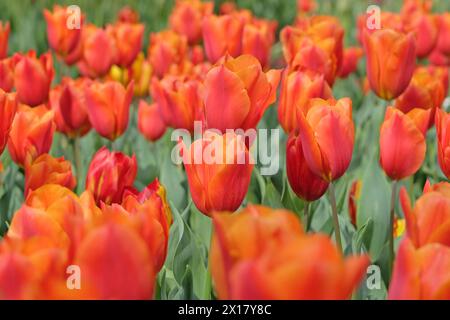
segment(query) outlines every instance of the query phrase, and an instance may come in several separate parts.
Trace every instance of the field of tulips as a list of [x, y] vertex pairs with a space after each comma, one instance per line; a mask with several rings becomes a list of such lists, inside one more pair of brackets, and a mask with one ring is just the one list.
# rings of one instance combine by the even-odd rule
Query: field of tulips
[[329, 299], [399, 300], [450, 299], [450, 106], [449, 87], [450, 47], [450, 2], [445, 0], [368, 1], [364, 0], [240, 0], [233, 1], [179, 0], [97, 0], [0, 1], [0, 299], [304, 300]]

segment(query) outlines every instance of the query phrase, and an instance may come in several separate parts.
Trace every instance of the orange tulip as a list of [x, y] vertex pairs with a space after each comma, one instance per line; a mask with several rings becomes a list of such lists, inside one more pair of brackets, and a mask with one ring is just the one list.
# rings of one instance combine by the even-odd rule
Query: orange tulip
[[50, 53], [46, 53], [37, 58], [35, 51], [30, 51], [25, 55], [17, 54], [14, 56], [15, 62], [14, 83], [19, 101], [30, 106], [36, 106], [46, 102], [48, 98], [50, 87], [54, 74], [52, 57]]
[[412, 76], [415, 68], [415, 63], [416, 53], [414, 37], [411, 33], [407, 35], [395, 31], [390, 29], [375, 30], [371, 35], [367, 31], [364, 35], [364, 45], [367, 58], [366, 69], [371, 88], [378, 96], [386, 100], [394, 99], [404, 92], [410, 82]]
[[5, 58], [7, 57], [8, 49], [8, 42], [10, 30], [10, 25], [8, 21], [4, 24], [1, 20], [0, 22], [0, 60]]
[[354, 125], [352, 119], [352, 101], [348, 98], [344, 98], [337, 101], [332, 99], [326, 100], [315, 98], [310, 101], [310, 106], [307, 113], [297, 112], [299, 127], [299, 133], [302, 143], [302, 147], [306, 162], [311, 171], [318, 176], [327, 181], [332, 181], [337, 179], [343, 175], [349, 166], [352, 157], [354, 140]]
[[436, 126], [438, 161], [441, 169], [446, 177], [450, 177], [450, 135], [448, 130], [450, 129], [450, 115], [444, 111], [439, 109], [436, 112], [435, 124]]
[[155, 141], [162, 137], [166, 130], [166, 126], [160, 115], [157, 103], [147, 104], [144, 100], [140, 100], [139, 104], [138, 113], [138, 126], [139, 130], [147, 140], [151, 141]]
[[449, 290], [450, 276], [448, 270], [450, 270], [450, 248], [439, 244], [432, 244], [416, 249], [409, 239], [405, 238], [400, 245], [396, 259], [391, 283], [389, 289], [388, 298], [392, 300], [450, 300], [450, 288]]
[[22, 167], [36, 159], [40, 155], [44, 153], [48, 153], [51, 147], [56, 126], [53, 120], [54, 116], [54, 112], [49, 110], [43, 105], [33, 108], [22, 105], [18, 109], [11, 127], [10, 136], [8, 143], [8, 149], [12, 159], [15, 163]]
[[434, 121], [435, 110], [441, 108], [443, 102], [446, 95], [446, 93], [442, 79], [433, 75], [427, 68], [421, 67], [416, 69], [409, 85], [406, 89], [396, 100], [395, 107], [399, 109], [404, 113], [407, 113], [415, 108], [427, 109], [431, 110], [429, 126], [431, 127]]
[[202, 37], [202, 21], [205, 16], [213, 13], [214, 6], [214, 2], [203, 2], [199, 0], [177, 0], [169, 18], [171, 28], [176, 32], [187, 37], [189, 44], [196, 44]]
[[293, 133], [291, 133], [288, 138], [286, 150], [286, 161], [287, 175], [290, 186], [297, 196], [307, 201], [314, 201], [318, 199], [327, 191], [329, 183], [313, 173], [309, 168], [306, 162], [303, 152], [301, 139]]
[[49, 45], [67, 64], [71, 65], [77, 62], [81, 58], [82, 52], [82, 25], [85, 18], [83, 14], [80, 18], [80, 28], [68, 28], [68, 25], [71, 13], [66, 9], [69, 9], [58, 5], [55, 5], [52, 12], [44, 8], [44, 15], [47, 25], [47, 33]]
[[404, 214], [406, 220], [407, 232], [408, 237], [417, 248], [433, 243], [438, 243], [450, 247], [450, 183], [442, 183], [432, 187], [421, 196], [416, 202], [412, 209], [409, 197], [405, 188], [403, 187], [400, 192], [400, 198]]
[[7, 59], [0, 60], [0, 89], [1, 89], [7, 92], [11, 92], [14, 86], [14, 72], [15, 62], [13, 58], [5, 58]]
[[345, 78], [355, 71], [356, 71], [359, 59], [363, 56], [364, 53], [362, 48], [358, 47], [349, 47], [344, 50], [343, 61], [341, 68], [339, 71], [338, 76], [341, 78]]
[[325, 80], [323, 75], [308, 71], [294, 71], [288, 74], [286, 70], [283, 76], [278, 111], [278, 119], [285, 132], [289, 133], [298, 129], [297, 116], [297, 109], [305, 114], [308, 112], [308, 106], [310, 98], [320, 98], [327, 99], [332, 98], [332, 91], [328, 84]]
[[245, 20], [238, 14], [228, 14], [223, 16], [210, 15], [206, 16], [203, 20], [202, 26], [203, 38], [206, 54], [209, 60], [213, 63], [217, 62], [219, 59], [227, 54], [231, 55], [232, 57], [236, 57], [242, 54], [242, 39]]
[[76, 181], [72, 173], [71, 163], [63, 158], [54, 158], [48, 154], [43, 154], [30, 163], [25, 165], [25, 197], [30, 192], [46, 184], [57, 184], [72, 190], [76, 187]]
[[378, 17], [374, 15], [373, 11], [369, 13], [358, 16], [357, 21], [357, 38], [358, 42], [362, 45], [364, 44], [364, 33], [368, 33], [370, 34], [378, 30], [382, 30], [391, 29], [403, 33], [405, 32], [405, 28], [403, 20], [400, 14], [382, 10], [379, 18], [380, 26], [379, 24], [380, 29], [376, 28], [379, 26], [372, 24], [375, 22], [374, 18], [378, 19]]
[[439, 16], [439, 33], [436, 48], [439, 52], [446, 56], [450, 56], [450, 14], [449, 12], [445, 12]]
[[434, 77], [435, 77], [439, 78], [443, 86], [444, 90], [444, 94], [448, 92], [449, 88], [449, 69], [445, 67], [442, 67], [430, 65], [431, 66], [426, 67], [426, 70]]
[[0, 119], [2, 119], [0, 122], [0, 155], [1, 155], [5, 147], [8, 140], [9, 135], [17, 107], [16, 95], [14, 94], [7, 93], [0, 89]]
[[317, 6], [317, 4], [315, 0], [297, 0], [297, 9], [298, 13], [308, 13], [316, 10]]
[[277, 22], [275, 21], [259, 19], [253, 19], [252, 23], [246, 23], [243, 30], [242, 45], [242, 53], [252, 55], [258, 59], [264, 69], [269, 67], [269, 62], [271, 49], [273, 44], [275, 40], [275, 34], [277, 27]]
[[137, 23], [118, 23], [110, 27], [110, 32], [115, 40], [117, 52], [115, 63], [122, 67], [129, 67], [137, 57], [142, 48], [142, 43], [144, 31], [144, 25]]
[[50, 91], [50, 95], [49, 100], [51, 109], [55, 111], [55, 122], [59, 131], [72, 138], [85, 135], [90, 130], [91, 126], [88, 118], [85, 94], [85, 89], [92, 83], [89, 79], [81, 78], [74, 80], [70, 78], [63, 78], [62, 83]]
[[406, 114], [392, 107], [388, 107], [386, 111], [385, 118], [380, 130], [380, 164], [387, 175], [394, 180], [399, 180], [412, 175], [419, 169], [425, 159], [426, 147], [425, 135], [428, 127], [431, 110], [415, 109]]
[[[234, 211], [240, 206], [248, 190], [249, 185], [253, 168], [251, 157], [242, 137], [232, 132], [221, 135], [213, 131], [205, 131], [204, 138], [197, 140], [187, 149], [183, 144], [183, 160], [193, 201], [198, 209], [204, 214], [209, 216], [212, 212], [217, 210], [224, 211]], [[225, 187], [229, 185], [234, 185], [233, 190]]]
[[203, 107], [201, 97], [201, 83], [196, 80], [192, 80], [184, 76], [167, 76], [161, 80], [153, 78], [151, 85], [151, 93], [157, 104], [161, 116], [166, 125], [176, 128], [181, 128], [193, 132], [194, 126], [194, 121], [203, 121]]
[[120, 83], [113, 81], [108, 81], [104, 83], [100, 83], [96, 82], [85, 88], [85, 92], [88, 116], [92, 125], [100, 135], [112, 141], [113, 141], [123, 134], [127, 130], [129, 119], [129, 110], [133, 94], [134, 82], [132, 81], [125, 89]]
[[97, 204], [103, 203], [108, 204], [121, 202], [124, 192], [128, 188], [132, 187], [137, 173], [137, 164], [135, 156], [129, 157], [120, 152], [110, 152], [106, 147], [102, 147], [94, 156], [89, 165], [86, 182], [86, 190], [91, 191]]
[[179, 67], [184, 63], [187, 53], [187, 39], [183, 36], [176, 33], [170, 30], [168, 30], [150, 34], [150, 44], [148, 48], [148, 57], [156, 75], [160, 78], [171, 71], [171, 69]]
[[205, 116], [207, 127], [217, 129], [224, 132], [228, 129], [241, 129], [245, 130], [255, 128], [262, 117], [265, 111], [271, 104], [275, 102], [277, 89], [280, 78], [281, 71], [277, 70], [271, 70], [266, 73], [264, 73], [259, 62], [255, 57], [248, 55], [243, 55], [237, 58], [225, 57], [223, 62], [210, 70], [206, 76], [204, 84], [205, 96], [204, 95], [205, 111]]

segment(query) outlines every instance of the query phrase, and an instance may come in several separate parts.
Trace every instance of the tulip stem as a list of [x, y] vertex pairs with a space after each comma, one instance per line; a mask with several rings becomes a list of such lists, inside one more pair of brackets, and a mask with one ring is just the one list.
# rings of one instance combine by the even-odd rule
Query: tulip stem
[[72, 143], [74, 161], [77, 184], [77, 189], [79, 192], [80, 188], [82, 175], [81, 177], [81, 161], [80, 148], [79, 137], [77, 136], [71, 140], [71, 145]]
[[332, 210], [332, 215], [334, 227], [335, 234], [336, 244], [340, 252], [343, 253], [342, 246], [341, 235], [338, 216], [335, 193], [335, 188], [333, 182], [330, 182], [329, 187], [329, 196], [331, 204]]
[[309, 209], [310, 203], [309, 201], [305, 201], [304, 208], [304, 218], [305, 230], [309, 232], [310, 226]]
[[396, 192], [397, 186], [397, 182], [395, 179], [392, 184], [391, 202], [390, 207], [390, 218], [389, 239], [389, 272], [391, 275], [392, 271], [394, 258], [394, 228], [395, 208]]

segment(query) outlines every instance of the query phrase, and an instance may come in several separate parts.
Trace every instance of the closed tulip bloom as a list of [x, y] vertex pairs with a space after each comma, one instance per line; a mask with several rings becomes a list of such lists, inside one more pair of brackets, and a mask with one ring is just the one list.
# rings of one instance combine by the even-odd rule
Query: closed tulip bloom
[[46, 102], [48, 98], [51, 83], [54, 75], [54, 71], [52, 57], [50, 53], [43, 54], [38, 58], [33, 50], [24, 55], [18, 54], [14, 55], [15, 62], [14, 83], [17, 93], [18, 100], [22, 103], [31, 106], [36, 106]]
[[314, 201], [318, 199], [327, 191], [329, 183], [312, 172], [309, 168], [305, 159], [303, 152], [301, 139], [293, 133], [291, 133], [288, 138], [286, 150], [286, 161], [287, 175], [290, 186], [297, 196], [306, 201]]
[[129, 110], [133, 94], [134, 81], [132, 81], [125, 89], [120, 83], [113, 81], [106, 81], [108, 82], [102, 83], [95, 82], [85, 89], [85, 93], [88, 113], [91, 124], [100, 135], [112, 141], [113, 141], [123, 134], [127, 130], [129, 119]]
[[153, 77], [151, 85], [151, 92], [154, 99], [158, 106], [158, 109], [163, 120], [166, 125], [178, 129], [186, 129], [193, 133], [194, 125], [194, 121], [203, 121], [203, 111], [201, 82], [184, 76], [167, 76], [161, 80]]
[[[207, 131], [202, 139], [194, 141], [190, 147], [183, 146], [182, 152], [183, 160], [193, 201], [198, 209], [206, 215], [210, 216], [213, 211], [234, 211], [240, 206], [248, 190], [249, 185], [254, 164], [252, 160], [243, 138], [233, 133], [228, 133], [221, 135], [213, 131]], [[233, 185], [233, 189], [226, 188], [226, 186]]]
[[359, 47], [349, 47], [344, 50], [343, 61], [341, 68], [338, 74], [339, 78], [346, 78], [352, 73], [356, 71], [358, 63], [360, 59], [364, 54], [363, 49]]
[[242, 45], [242, 53], [252, 55], [258, 59], [264, 69], [269, 67], [269, 62], [271, 49], [275, 40], [275, 34], [277, 26], [277, 22], [268, 20], [259, 19], [255, 19], [250, 23], [245, 24], [243, 32]]
[[299, 135], [301, 139], [303, 152], [306, 162], [313, 173], [327, 181], [332, 181], [337, 179], [343, 175], [347, 169], [351, 161], [352, 157], [354, 140], [354, 126], [352, 118], [352, 101], [348, 98], [344, 98], [336, 101], [332, 99], [326, 100], [316, 98], [311, 100], [309, 109], [307, 113], [297, 112], [299, 127]]
[[415, 67], [416, 52], [414, 36], [410, 32], [408, 35], [389, 29], [376, 30], [373, 34], [364, 33], [364, 45], [367, 58], [366, 68], [369, 81], [372, 90], [381, 98], [387, 100], [394, 99], [404, 92], [411, 80]]
[[383, 30], [390, 29], [403, 33], [405, 32], [405, 27], [402, 15], [392, 12], [382, 10], [379, 19], [379, 29], [375, 18], [378, 18], [373, 11], [369, 13], [358, 16], [357, 21], [357, 38], [358, 42], [362, 45], [364, 44], [364, 33], [368, 33], [370, 34], [379, 30]]
[[315, 0], [297, 0], [297, 9], [298, 13], [309, 13], [313, 11], [317, 8], [317, 4]]
[[82, 25], [85, 18], [83, 14], [80, 18], [80, 28], [68, 28], [72, 13], [67, 8], [55, 5], [52, 12], [44, 8], [44, 15], [47, 25], [47, 34], [49, 45], [67, 64], [71, 65], [79, 60], [82, 55]]
[[1, 89], [7, 92], [11, 92], [14, 86], [14, 72], [15, 62], [13, 58], [5, 58], [7, 59], [0, 60], [0, 89]]
[[332, 98], [332, 91], [322, 74], [318, 74], [311, 71], [294, 71], [289, 74], [286, 70], [282, 78], [280, 98], [278, 109], [278, 119], [285, 132], [289, 133], [298, 129], [297, 115], [297, 111], [303, 112], [305, 114], [307, 113], [310, 99], [315, 98], [320, 98], [327, 99]]
[[210, 62], [215, 63], [222, 57], [227, 54], [233, 57], [236, 57], [242, 54], [242, 39], [245, 21], [239, 14], [229, 14], [220, 16], [213, 15], [209, 15], [203, 19], [202, 28], [204, 42], [206, 54]]
[[138, 12], [130, 7], [129, 6], [125, 6], [118, 12], [117, 19], [118, 22], [133, 23], [137, 23], [140, 21], [140, 17], [139, 12]]
[[400, 198], [406, 222], [407, 232], [408, 237], [417, 248], [433, 243], [438, 243], [450, 247], [450, 183], [441, 183], [432, 187], [421, 196], [412, 207], [407, 191], [403, 186], [400, 192]]
[[163, 136], [166, 130], [166, 126], [161, 116], [156, 103], [151, 104], [147, 104], [144, 100], [140, 100], [139, 104], [138, 113], [138, 128], [140, 132], [147, 140], [152, 141], [156, 141]]
[[450, 276], [448, 270], [450, 270], [450, 247], [438, 244], [431, 244], [416, 249], [409, 239], [405, 238], [401, 243], [396, 258], [392, 278], [389, 289], [388, 296], [390, 300], [450, 300], [450, 288], [449, 290]]
[[445, 12], [439, 16], [439, 33], [436, 48], [439, 52], [446, 56], [450, 56], [450, 14], [449, 12]]
[[385, 118], [380, 130], [380, 163], [387, 176], [394, 180], [400, 180], [410, 176], [417, 172], [425, 159], [426, 147], [425, 135], [428, 128], [431, 110], [415, 109], [406, 114], [399, 110], [389, 106], [386, 111]]
[[12, 159], [15, 163], [22, 167], [36, 159], [39, 155], [49, 152], [53, 141], [53, 136], [56, 126], [53, 119], [54, 117], [54, 112], [47, 109], [45, 105], [43, 105], [33, 108], [22, 105], [18, 109], [11, 128], [8, 143], [8, 149]]
[[228, 129], [241, 129], [245, 130], [255, 128], [266, 110], [276, 99], [276, 93], [281, 74], [281, 70], [271, 70], [266, 73], [263, 71], [259, 62], [256, 58], [250, 55], [243, 55], [235, 59], [227, 56], [222, 63], [211, 69], [206, 76], [204, 84], [205, 96], [204, 94], [205, 111], [205, 115], [207, 127], [217, 129], [224, 132]]
[[142, 43], [144, 31], [144, 25], [137, 23], [118, 23], [110, 27], [111, 33], [115, 40], [117, 50], [117, 54], [115, 62], [118, 65], [122, 67], [129, 67], [137, 57], [142, 48]]
[[446, 67], [450, 66], [450, 55], [448, 56], [442, 53], [438, 50], [435, 48], [436, 49], [432, 51], [428, 58], [431, 65], [435, 66]]
[[442, 67], [430, 65], [425, 69], [434, 77], [435, 77], [439, 78], [442, 84], [444, 89], [444, 93], [447, 93], [449, 89], [449, 69], [445, 67]]
[[88, 116], [85, 94], [85, 89], [92, 83], [89, 79], [81, 78], [74, 80], [70, 78], [63, 78], [62, 83], [50, 91], [50, 96], [49, 100], [51, 109], [55, 111], [55, 122], [59, 131], [72, 138], [85, 135], [90, 130], [91, 126]]
[[7, 93], [0, 89], [0, 119], [3, 119], [0, 122], [0, 155], [1, 155], [7, 143], [12, 124], [16, 113], [17, 106], [16, 95], [12, 93]]
[[92, 192], [98, 205], [102, 202], [106, 204], [116, 203], [120, 203], [122, 199], [124, 191], [133, 185], [137, 172], [137, 164], [135, 156], [129, 157], [120, 152], [110, 152], [106, 147], [102, 147], [94, 156], [89, 166], [86, 181], [86, 189]]
[[5, 22], [0, 21], [0, 60], [5, 58], [7, 57], [8, 49], [8, 42], [10, 30], [10, 26], [9, 22], [3, 23]]
[[214, 2], [203, 2], [200, 0], [177, 0], [169, 19], [171, 29], [180, 34], [185, 35], [191, 45], [200, 41], [202, 37], [202, 21], [205, 16], [213, 13], [214, 6]]
[[441, 108], [443, 102], [446, 95], [446, 93], [442, 79], [433, 75], [427, 68], [421, 67], [416, 69], [409, 85], [406, 89], [395, 101], [395, 107], [401, 110], [402, 112], [407, 113], [415, 108], [427, 109], [431, 110], [429, 127], [431, 127], [434, 121], [435, 110]]
[[438, 160], [441, 170], [448, 179], [450, 176], [450, 115], [444, 111], [439, 109], [436, 112], [436, 116], [435, 120], [437, 140], [437, 146]]

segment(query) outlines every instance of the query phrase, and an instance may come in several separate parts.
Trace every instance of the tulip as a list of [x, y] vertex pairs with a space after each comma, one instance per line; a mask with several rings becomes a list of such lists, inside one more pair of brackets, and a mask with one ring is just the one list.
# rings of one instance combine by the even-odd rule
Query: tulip
[[405, 238], [401, 243], [398, 252], [395, 263], [394, 271], [390, 285], [388, 294], [388, 298], [392, 300], [450, 300], [450, 293], [448, 286], [450, 280], [448, 271], [450, 268], [450, 248], [439, 244], [432, 244], [416, 249], [409, 239]]
[[180, 34], [185, 36], [190, 44], [196, 44], [202, 37], [202, 21], [204, 17], [213, 13], [214, 6], [214, 2], [203, 2], [199, 0], [177, 0], [169, 19], [171, 29]]
[[242, 53], [252, 55], [258, 59], [264, 69], [269, 66], [270, 51], [275, 40], [275, 34], [277, 26], [277, 22], [272, 21], [268, 20], [259, 20], [255, 19], [250, 23], [245, 24], [243, 31], [242, 46]]
[[276, 99], [276, 92], [280, 78], [281, 72], [278, 70], [271, 70], [266, 73], [264, 73], [259, 62], [255, 57], [248, 55], [243, 55], [235, 59], [227, 56], [221, 64], [211, 69], [206, 76], [204, 84], [205, 96], [204, 94], [205, 115], [207, 127], [217, 129], [224, 132], [228, 129], [241, 129], [245, 130], [255, 128], [262, 117], [265, 111]]
[[443, 86], [445, 95], [448, 92], [449, 88], [449, 72], [448, 68], [430, 65], [431, 66], [426, 67], [426, 70], [434, 77], [435, 77], [439, 78]]
[[436, 48], [439, 52], [446, 56], [450, 56], [450, 14], [449, 12], [445, 12], [439, 16], [439, 33], [437, 41]]
[[446, 67], [450, 66], [450, 56], [447, 56], [442, 53], [436, 49], [429, 55], [429, 63], [430, 61], [431, 65], [436, 66]]
[[300, 13], [309, 13], [316, 10], [317, 6], [317, 4], [315, 0], [297, 0], [297, 11]]
[[318, 199], [327, 191], [329, 183], [313, 173], [309, 168], [306, 162], [303, 152], [301, 139], [293, 133], [291, 133], [288, 138], [286, 150], [286, 164], [288, 181], [294, 192], [302, 199], [306, 201], [314, 201]]
[[6, 145], [14, 118], [16, 112], [17, 106], [16, 95], [14, 94], [7, 93], [0, 89], [0, 119], [3, 119], [0, 122], [0, 155], [1, 155]]
[[367, 31], [364, 35], [364, 46], [367, 58], [366, 68], [370, 85], [373, 91], [381, 98], [387, 100], [394, 99], [404, 92], [410, 82], [412, 76], [415, 68], [415, 61], [416, 53], [414, 37], [411, 33], [406, 35], [390, 29], [375, 30], [371, 35]]
[[392, 107], [387, 107], [385, 118], [380, 130], [380, 164], [387, 175], [394, 180], [400, 180], [414, 174], [420, 167], [425, 159], [426, 147], [425, 136], [429, 121], [431, 110], [415, 109], [406, 114]]
[[86, 88], [85, 89], [85, 94], [88, 114], [91, 124], [100, 135], [112, 141], [113, 141], [123, 134], [126, 130], [128, 126], [130, 104], [133, 96], [133, 90], [134, 84], [132, 81], [125, 89], [120, 83], [113, 81], [108, 81], [104, 83], [94, 83]]
[[7, 92], [11, 92], [14, 86], [14, 70], [15, 64], [14, 59], [10, 58], [5, 58], [7, 59], [0, 60], [0, 89], [1, 89]]
[[416, 202], [413, 209], [411, 205], [409, 197], [405, 188], [403, 187], [400, 192], [400, 198], [406, 222], [407, 230], [407, 235], [415, 247], [419, 248], [432, 243], [439, 243], [450, 248], [450, 200], [449, 196], [450, 190], [450, 183], [442, 183], [434, 186], [430, 190], [425, 192]]
[[357, 21], [357, 38], [358, 42], [362, 45], [364, 44], [364, 33], [368, 33], [370, 34], [378, 30], [382, 30], [391, 29], [401, 33], [405, 33], [405, 27], [403, 19], [400, 14], [386, 11], [382, 10], [378, 21], [380, 22], [379, 29], [377, 24], [375, 24], [378, 18], [377, 13], [372, 12], [358, 16]]
[[332, 91], [322, 75], [309, 71], [295, 71], [290, 73], [285, 72], [284, 77], [283, 75], [278, 112], [278, 118], [281, 125], [287, 133], [292, 132], [298, 129], [297, 116], [297, 109], [305, 114], [306, 114], [308, 110], [309, 100], [313, 98], [320, 98], [327, 99], [332, 98]]
[[175, 68], [183, 64], [187, 54], [187, 39], [183, 36], [169, 30], [151, 34], [150, 39], [150, 44], [148, 48], [148, 57], [156, 75], [161, 78], [173, 68]]
[[5, 58], [7, 57], [8, 49], [8, 42], [10, 30], [10, 25], [8, 21], [4, 24], [1, 20], [0, 22], [0, 60]]
[[217, 62], [222, 57], [227, 54], [231, 55], [232, 57], [236, 57], [242, 54], [242, 39], [244, 27], [244, 19], [238, 14], [230, 14], [221, 16], [211, 15], [206, 16], [203, 20], [202, 26], [203, 38], [206, 54], [209, 60], [213, 63]]
[[18, 109], [16, 115], [12, 124], [8, 142], [8, 149], [12, 159], [15, 163], [22, 167], [36, 159], [39, 155], [49, 152], [52, 144], [53, 136], [56, 126], [53, 120], [54, 116], [54, 112], [49, 110], [43, 105], [33, 108], [22, 106]]
[[[183, 160], [193, 201], [198, 209], [206, 215], [210, 216], [213, 211], [234, 211], [240, 206], [247, 192], [249, 185], [253, 168], [253, 163], [248, 150], [242, 137], [232, 132], [221, 135], [213, 131], [207, 131], [202, 139], [196, 140], [188, 149], [183, 145], [182, 151]], [[233, 189], [231, 190], [225, 186], [233, 185]]]
[[181, 128], [193, 132], [194, 126], [194, 121], [203, 121], [203, 109], [201, 91], [201, 83], [196, 80], [192, 80], [183, 76], [166, 76], [163, 80], [159, 80], [153, 77], [151, 85], [151, 93], [157, 104], [161, 116], [165, 124], [174, 128]]
[[344, 50], [343, 62], [340, 70], [339, 71], [338, 76], [341, 78], [346, 78], [352, 73], [356, 71], [359, 59], [363, 56], [363, 52], [362, 48], [358, 47], [349, 47]]
[[147, 140], [152, 141], [156, 141], [163, 136], [166, 130], [166, 126], [160, 115], [158, 108], [158, 105], [154, 103], [149, 105], [144, 100], [140, 100], [139, 104], [138, 113], [138, 128], [141, 133]]
[[30, 192], [46, 184], [57, 184], [72, 190], [76, 187], [76, 181], [72, 173], [71, 163], [63, 158], [54, 158], [48, 154], [43, 154], [31, 163], [27, 164], [25, 168], [25, 197]]
[[142, 42], [144, 30], [144, 25], [137, 23], [119, 23], [110, 27], [110, 31], [115, 40], [117, 52], [116, 60], [115, 63], [122, 67], [129, 67], [137, 57], [142, 48]]
[[86, 181], [86, 190], [91, 191], [97, 203], [98, 204], [102, 202], [106, 204], [116, 203], [120, 203], [122, 199], [124, 191], [133, 185], [137, 172], [137, 164], [135, 156], [129, 157], [120, 152], [111, 152], [103, 146], [94, 156], [89, 166]]
[[450, 116], [445, 111], [438, 109], [436, 112], [436, 116], [435, 120], [437, 140], [437, 146], [438, 160], [440, 167], [442, 171], [446, 177], [450, 177], [450, 136], [447, 130], [449, 130], [450, 126]]
[[416, 69], [409, 85], [403, 93], [396, 99], [395, 106], [404, 113], [407, 113], [415, 108], [427, 109], [431, 109], [429, 127], [431, 127], [434, 121], [435, 110], [440, 108], [444, 100], [446, 93], [442, 79], [433, 75], [429, 70], [423, 67], [421, 67]]
[[77, 62], [81, 58], [82, 52], [82, 32], [81, 28], [85, 18], [83, 14], [80, 18], [80, 28], [68, 28], [69, 19], [71, 18], [71, 13], [66, 9], [69, 9], [58, 5], [55, 5], [52, 12], [44, 8], [44, 15], [47, 25], [47, 33], [49, 45], [67, 64], [71, 65]]
[[153, 70], [149, 61], [145, 58], [143, 53], [139, 53], [138, 57], [136, 59], [132, 65], [130, 70], [131, 74], [131, 79], [134, 80], [134, 96], [144, 96], [148, 95], [149, 88]]
[[91, 83], [90, 81], [84, 78], [73, 80], [70, 78], [63, 78], [62, 83], [50, 91], [49, 102], [51, 108], [55, 113], [55, 121], [58, 131], [63, 133], [72, 138], [85, 135], [90, 130], [91, 126], [88, 118], [85, 94], [85, 90]]
[[35, 51], [31, 51], [25, 55], [16, 54], [14, 57], [15, 61], [14, 83], [17, 93], [18, 100], [22, 103], [31, 106], [36, 106], [46, 102], [48, 98], [50, 87], [54, 74], [52, 57], [50, 53], [46, 53], [37, 58]]
[[29, 299], [33, 297], [31, 287], [32, 289], [31, 283], [35, 284], [35, 273], [33, 270], [33, 265], [30, 259], [19, 253], [13, 252], [7, 252], [0, 255], [0, 291], [2, 300], [8, 300]]
[[118, 22], [129, 23], [138, 23], [140, 19], [140, 17], [139, 12], [127, 6], [125, 6], [119, 11], [118, 16]]

